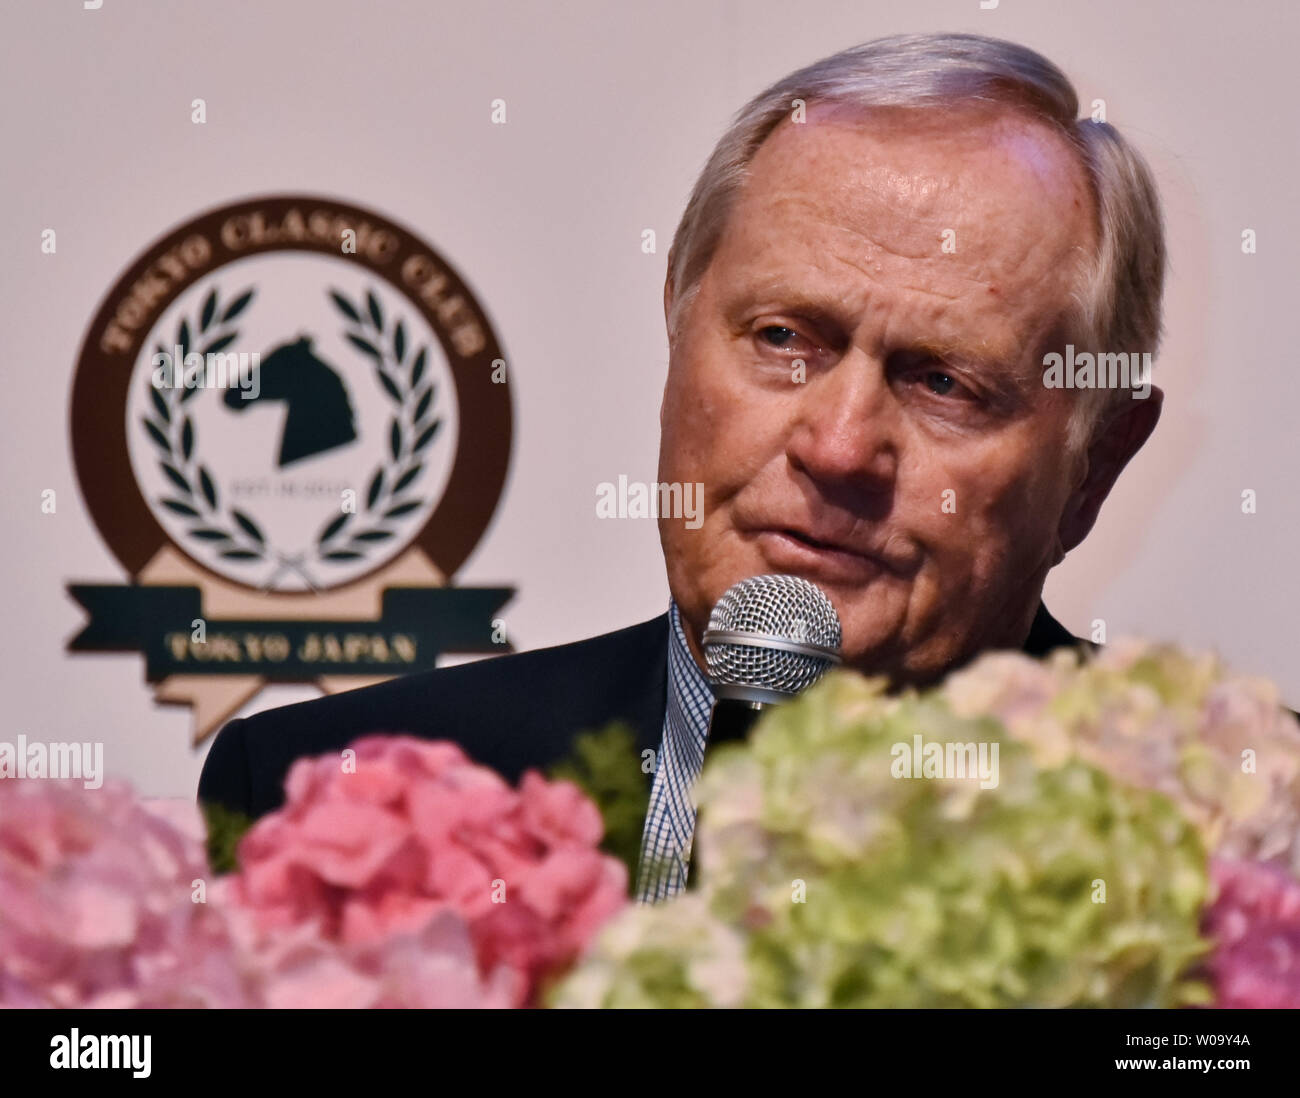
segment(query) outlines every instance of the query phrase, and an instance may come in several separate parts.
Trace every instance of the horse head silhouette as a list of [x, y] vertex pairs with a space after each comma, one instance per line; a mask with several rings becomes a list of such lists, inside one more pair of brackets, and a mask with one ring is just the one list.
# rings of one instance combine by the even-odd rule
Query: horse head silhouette
[[353, 414], [346, 388], [335, 370], [317, 357], [311, 347], [309, 336], [302, 336], [297, 341], [280, 345], [261, 358], [259, 369], [259, 392], [255, 398], [246, 400], [242, 389], [229, 389], [223, 400], [228, 408], [241, 412], [258, 401], [281, 400], [286, 402], [288, 410], [281, 440], [278, 463], [281, 468], [354, 441], [357, 437]]

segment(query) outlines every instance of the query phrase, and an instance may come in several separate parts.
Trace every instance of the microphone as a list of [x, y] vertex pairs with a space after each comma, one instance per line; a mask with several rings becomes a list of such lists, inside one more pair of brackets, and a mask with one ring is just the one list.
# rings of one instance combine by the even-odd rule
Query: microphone
[[[832, 666], [840, 663], [841, 623], [828, 597], [817, 585], [796, 576], [771, 574], [751, 577], [732, 585], [715, 605], [702, 640], [708, 679], [715, 697], [705, 749], [706, 756], [717, 744], [744, 740], [765, 709], [793, 698], [817, 681]], [[697, 891], [700, 875], [686, 872], [695, 829], [683, 855], [676, 860], [688, 891]], [[696, 830], [701, 815], [697, 809]]]
[[828, 597], [817, 585], [796, 576], [775, 574], [750, 577], [730, 587], [715, 606], [702, 639], [708, 679], [716, 697], [706, 747], [744, 739], [765, 708], [792, 699], [818, 680], [829, 668], [840, 663], [841, 623]]

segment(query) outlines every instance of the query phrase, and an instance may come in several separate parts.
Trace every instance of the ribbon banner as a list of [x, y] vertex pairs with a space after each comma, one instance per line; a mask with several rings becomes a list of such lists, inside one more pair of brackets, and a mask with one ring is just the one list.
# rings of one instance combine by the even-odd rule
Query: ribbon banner
[[91, 616], [88, 625], [70, 642], [69, 650], [84, 652], [142, 652], [146, 659], [146, 680], [153, 684], [173, 675], [253, 675], [275, 682], [308, 682], [324, 675], [384, 676], [433, 669], [439, 656], [446, 653], [501, 653], [513, 650], [503, 636], [494, 641], [493, 616], [514, 593], [513, 588], [436, 587], [424, 588], [389, 587], [382, 592], [380, 616], [374, 620], [304, 620], [214, 619], [203, 616], [201, 590], [195, 586], [70, 585], [67, 590]]

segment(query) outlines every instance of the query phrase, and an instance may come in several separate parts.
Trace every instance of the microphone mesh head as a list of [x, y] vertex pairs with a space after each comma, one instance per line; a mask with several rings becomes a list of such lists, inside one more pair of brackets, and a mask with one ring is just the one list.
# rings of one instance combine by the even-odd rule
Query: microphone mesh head
[[[841, 626], [836, 611], [825, 593], [812, 582], [789, 575], [761, 575], [742, 580], [727, 590], [712, 611], [703, 646], [711, 684], [717, 696], [772, 703], [792, 698], [814, 683], [837, 660], [829, 653], [790, 651], [782, 647], [782, 642], [799, 646], [817, 646], [838, 653], [841, 641]], [[718, 633], [749, 634], [749, 637], [720, 639], [709, 635]]]

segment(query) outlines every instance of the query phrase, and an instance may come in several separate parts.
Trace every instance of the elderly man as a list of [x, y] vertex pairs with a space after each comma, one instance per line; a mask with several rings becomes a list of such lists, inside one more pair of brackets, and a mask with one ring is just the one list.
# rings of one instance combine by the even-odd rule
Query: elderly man
[[1077, 119], [1076, 93], [1057, 67], [1023, 46], [974, 36], [926, 35], [883, 39], [835, 55], [784, 79], [747, 104], [717, 146], [695, 188], [672, 245], [664, 298], [671, 359], [661, 411], [660, 482], [704, 484], [704, 522], [659, 521], [673, 604], [659, 619], [589, 641], [417, 675], [231, 722], [212, 746], [199, 795], [257, 815], [280, 804], [283, 775], [296, 757], [340, 749], [359, 735], [383, 730], [458, 740], [474, 758], [511, 777], [567, 756], [575, 733], [623, 720], [655, 760], [643, 844], [642, 899], [657, 900], [684, 888], [693, 822], [688, 790], [702, 763], [712, 702], [699, 644], [712, 607], [730, 585], [752, 575], [777, 572], [809, 578], [827, 592], [842, 621], [845, 663], [901, 684], [930, 682], [989, 648], [1020, 648], [1035, 655], [1076, 641], [1039, 601], [1046, 574], [1087, 534], [1118, 475], [1157, 424], [1162, 394], [1153, 388], [1060, 388], [1045, 383], [1045, 360], [1064, 352], [1153, 354], [1158, 340], [1164, 251], [1158, 200], [1142, 159], [1107, 124]]

